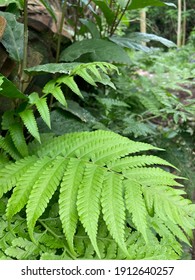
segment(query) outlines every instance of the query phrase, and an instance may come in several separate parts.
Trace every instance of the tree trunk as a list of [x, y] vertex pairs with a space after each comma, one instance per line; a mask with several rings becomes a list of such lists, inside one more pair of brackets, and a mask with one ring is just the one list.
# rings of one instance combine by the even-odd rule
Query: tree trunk
[[[147, 29], [146, 25], [147, 27], [146, 22], [146, 10], [144, 9], [143, 8], [140, 12], [140, 32], [145, 33], [147, 33]], [[145, 46], [146, 46], [146, 43], [144, 42], [141, 43]]]
[[186, 0], [183, 0], [183, 11], [184, 15], [183, 18], [183, 22], [182, 31], [183, 29], [182, 34], [183, 32], [182, 41], [182, 45], [185, 45], [186, 41]]
[[182, 31], [182, 0], [178, 0], [178, 17], [177, 32], [177, 46], [180, 47], [181, 47]]

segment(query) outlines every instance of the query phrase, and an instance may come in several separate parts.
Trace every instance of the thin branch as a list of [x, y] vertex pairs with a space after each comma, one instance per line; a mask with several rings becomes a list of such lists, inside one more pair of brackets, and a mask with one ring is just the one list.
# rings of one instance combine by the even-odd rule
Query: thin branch
[[58, 32], [57, 50], [56, 51], [56, 63], [59, 62], [60, 49], [61, 43], [62, 33], [63, 27], [65, 16], [66, 5], [66, 1], [64, 1], [63, 4], [62, 9], [62, 13], [59, 27]]
[[[121, 21], [129, 5], [131, 4], [132, 0], [128, 0], [128, 1], [125, 6], [125, 8], [123, 8], [122, 12], [117, 22], [116, 20], [114, 23], [114, 25], [111, 30], [110, 35], [111, 37], [113, 35]], [[117, 16], [118, 18], [118, 15]]]

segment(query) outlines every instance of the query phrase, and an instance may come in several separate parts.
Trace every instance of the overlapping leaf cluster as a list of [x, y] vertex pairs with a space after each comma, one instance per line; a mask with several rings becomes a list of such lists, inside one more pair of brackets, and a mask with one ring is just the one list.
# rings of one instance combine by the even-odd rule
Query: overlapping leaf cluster
[[[129, 228], [129, 234], [132, 228], [141, 234], [146, 245], [150, 243], [154, 232], [158, 233], [162, 240], [170, 240], [170, 247], [177, 251], [177, 238], [189, 244], [189, 239], [191, 235], [191, 230], [195, 227], [194, 212], [195, 206], [187, 199], [183, 198], [184, 193], [178, 180], [180, 178], [154, 165], [171, 165], [165, 161], [155, 156], [135, 154], [144, 151], [155, 149], [152, 145], [132, 141], [111, 131], [101, 131], [74, 133], [65, 135], [51, 139], [40, 145], [30, 145], [30, 155], [13, 163], [7, 164], [0, 172], [1, 196], [13, 188], [13, 193], [8, 201], [6, 212], [7, 219], [11, 221], [13, 216], [26, 206], [27, 226], [30, 237], [36, 245], [37, 241], [33, 233], [36, 223], [44, 212], [55, 192], [59, 190], [59, 214], [64, 234], [70, 251], [72, 255], [77, 255], [76, 235], [79, 223], [81, 223], [97, 255], [101, 258], [100, 246], [98, 241], [99, 219], [102, 215], [109, 233], [126, 258], [131, 258], [128, 248], [128, 239], [125, 231]], [[171, 186], [178, 186], [177, 190]]]

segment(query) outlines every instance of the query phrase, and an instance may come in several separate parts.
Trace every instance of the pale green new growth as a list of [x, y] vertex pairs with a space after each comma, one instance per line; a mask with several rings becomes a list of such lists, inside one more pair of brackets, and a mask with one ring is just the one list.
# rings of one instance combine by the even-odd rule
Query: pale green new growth
[[[50, 137], [41, 144], [36, 146], [30, 145], [29, 150], [32, 155], [7, 165], [1, 169], [0, 174], [1, 195], [14, 188], [12, 195], [8, 201], [6, 214], [9, 220], [27, 204], [27, 224], [30, 236], [33, 241], [36, 239], [33, 232], [37, 222], [41, 221], [41, 217], [55, 192], [59, 189], [59, 214], [70, 255], [74, 258], [81, 256], [92, 259], [95, 253], [98, 258], [116, 258], [122, 259], [147, 258], [177, 258], [181, 252], [181, 247], [177, 239], [189, 243], [189, 238], [192, 230], [195, 226], [194, 215], [195, 206], [187, 199], [183, 198], [184, 190], [171, 188], [182, 185], [175, 180], [182, 179], [162, 169], [160, 165], [174, 166], [155, 156], [140, 155], [141, 152], [158, 149], [151, 145], [132, 141], [113, 132], [100, 130], [92, 132], [84, 132], [67, 134], [59, 137]], [[155, 232], [162, 238], [160, 242], [156, 241]], [[159, 256], [152, 249], [154, 241], [154, 247], [160, 251]], [[103, 236], [101, 230], [102, 222], [105, 228]], [[131, 252], [142, 248], [140, 254]], [[84, 235], [85, 239], [78, 239], [79, 234]], [[140, 241], [133, 237], [138, 234]], [[169, 251], [173, 249], [175, 253]]]

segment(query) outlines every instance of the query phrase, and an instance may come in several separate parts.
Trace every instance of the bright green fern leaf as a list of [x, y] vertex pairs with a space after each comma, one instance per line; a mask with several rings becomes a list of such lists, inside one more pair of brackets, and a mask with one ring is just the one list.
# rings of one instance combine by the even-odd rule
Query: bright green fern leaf
[[125, 218], [125, 209], [122, 191], [122, 180], [123, 178], [117, 174], [112, 173], [114, 174], [107, 174], [103, 187], [102, 192], [102, 196], [101, 201], [102, 207], [103, 217], [110, 232], [113, 237], [117, 242], [121, 249], [128, 255], [128, 252], [125, 243], [125, 234], [124, 230]]
[[147, 229], [148, 229], [147, 220], [147, 211], [142, 193], [142, 189], [141, 185], [137, 182], [129, 179], [130, 180], [125, 180], [125, 197], [126, 207], [130, 214], [132, 214], [132, 220], [134, 223], [138, 231], [141, 232], [146, 242], [148, 242]]
[[[101, 191], [103, 183], [104, 177], [104, 169], [96, 165], [86, 164], [82, 182], [80, 185], [77, 200], [77, 207], [80, 220], [88, 234], [92, 244], [99, 257], [101, 258], [96, 239], [98, 227], [98, 221], [100, 213], [100, 201]], [[93, 213], [93, 215], [90, 214]]]
[[21, 158], [22, 157], [18, 150], [16, 148], [12, 140], [10, 135], [5, 136], [7, 137], [2, 137], [0, 134], [0, 148], [4, 151], [14, 159], [17, 160]]
[[33, 230], [36, 222], [37, 220], [41, 215], [44, 211], [49, 201], [56, 190], [58, 186], [65, 168], [66, 163], [66, 159], [63, 158], [65, 157], [57, 157], [55, 160], [51, 161], [51, 165], [47, 167], [44, 171], [39, 177], [35, 184], [34, 185], [29, 198], [27, 205], [27, 224], [29, 231], [30, 237], [34, 240], [33, 234]]
[[17, 182], [16, 187], [15, 187], [12, 195], [8, 202], [6, 213], [8, 220], [9, 220], [18, 212], [25, 206], [29, 198], [30, 193], [38, 178], [39, 178], [46, 168], [51, 162], [51, 158], [47, 157], [45, 157], [39, 161], [35, 162], [34, 166], [33, 163], [30, 168], [26, 169], [28, 170], [22, 174]]
[[23, 157], [28, 156], [28, 149], [23, 132], [23, 128], [22, 128], [21, 124], [17, 123], [10, 125], [9, 129], [12, 140], [15, 146], [20, 153]]
[[52, 80], [50, 81], [44, 86], [43, 91], [43, 92], [47, 94], [50, 93], [63, 105], [66, 107], [67, 105], [67, 103], [64, 95], [62, 91], [60, 86], [56, 85], [56, 80]]
[[39, 113], [40, 113], [41, 117], [45, 123], [46, 123], [49, 128], [51, 128], [50, 115], [49, 109], [47, 103], [47, 99], [45, 98], [42, 98], [38, 99], [35, 103], [36, 106]]
[[2, 197], [2, 195], [12, 189], [15, 185], [18, 180], [22, 174], [28, 170], [28, 168], [36, 162], [37, 158], [36, 156], [30, 156], [32, 157], [27, 157], [23, 159], [19, 160], [15, 163], [8, 164], [0, 170], [0, 197]]
[[[0, 196], [14, 188], [8, 201], [6, 214], [11, 223], [14, 215], [27, 205], [26, 210], [28, 231], [32, 240], [36, 242], [37, 230], [37, 223], [55, 236], [61, 242], [56, 241], [60, 249], [64, 248], [65, 252], [60, 255], [72, 258], [109, 258], [124, 259], [177, 258], [181, 252], [179, 240], [188, 244], [195, 226], [195, 206], [189, 200], [184, 198], [185, 193], [183, 189], [173, 187], [182, 185], [178, 181], [179, 177], [160, 168], [161, 165], [173, 166], [165, 161], [154, 156], [142, 155], [142, 153], [158, 149], [151, 145], [139, 142], [135, 142], [110, 131], [100, 131], [71, 133], [57, 137], [46, 137], [42, 144], [34, 142], [28, 146], [31, 156], [20, 159], [16, 159], [14, 163], [6, 164], [0, 171]], [[58, 207], [55, 211], [55, 219], [44, 221], [42, 214], [47, 215], [53, 199], [57, 200], [59, 191], [59, 217], [57, 217]], [[61, 222], [63, 232], [55, 233], [55, 225], [56, 221]], [[162, 247], [160, 254], [155, 252]], [[160, 236], [159, 241], [155, 235]], [[1, 137], [0, 143], [4, 141]], [[49, 211], [49, 216], [53, 215]]]
[[83, 98], [83, 97], [75, 81], [74, 82], [74, 77], [72, 76], [60, 76], [62, 77], [58, 78], [56, 82], [59, 84], [63, 83], [64, 84], [65, 84], [76, 94], [82, 98]]
[[37, 125], [33, 112], [31, 109], [27, 109], [25, 110], [20, 113], [19, 114], [21, 118], [24, 123], [24, 124], [32, 136], [40, 142], [40, 138]]
[[67, 240], [69, 246], [72, 253], [75, 254], [73, 242], [78, 220], [78, 215], [76, 205], [78, 190], [78, 188], [80, 184], [82, 179], [82, 175], [84, 170], [84, 166], [81, 162], [74, 158], [71, 158], [67, 164], [66, 171], [63, 176], [60, 190], [59, 203], [59, 212], [62, 223], [63, 230]]

